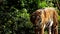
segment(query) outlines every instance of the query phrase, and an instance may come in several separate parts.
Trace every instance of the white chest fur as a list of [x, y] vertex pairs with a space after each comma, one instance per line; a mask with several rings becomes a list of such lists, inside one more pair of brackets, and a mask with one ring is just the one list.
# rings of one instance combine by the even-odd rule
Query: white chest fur
[[47, 27], [47, 28], [52, 26], [53, 24], [53, 20], [51, 19], [47, 21], [49, 22], [43, 26], [45, 27], [43, 28]]

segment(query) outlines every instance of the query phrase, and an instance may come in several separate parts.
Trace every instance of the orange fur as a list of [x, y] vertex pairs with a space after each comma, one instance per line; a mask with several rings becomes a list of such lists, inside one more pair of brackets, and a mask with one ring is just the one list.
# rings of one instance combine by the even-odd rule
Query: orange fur
[[[44, 33], [44, 24], [47, 24], [49, 19], [52, 19], [53, 21], [52, 30], [52, 34], [58, 34], [58, 23], [57, 19], [58, 15], [55, 9], [56, 8], [46, 8], [44, 9], [39, 9], [32, 13], [30, 19], [33, 24], [35, 24], [36, 27], [37, 26], [38, 26], [37, 30], [36, 28], [35, 30], [35, 34], [38, 34], [38, 30], [39, 27], [39, 30], [40, 28], [40, 33], [39, 34], [45, 34]], [[42, 19], [41, 21], [41, 25], [39, 22], [40, 19]], [[39, 25], [36, 25], [38, 23]], [[37, 16], [38, 16], [38, 17], [37, 18]]]

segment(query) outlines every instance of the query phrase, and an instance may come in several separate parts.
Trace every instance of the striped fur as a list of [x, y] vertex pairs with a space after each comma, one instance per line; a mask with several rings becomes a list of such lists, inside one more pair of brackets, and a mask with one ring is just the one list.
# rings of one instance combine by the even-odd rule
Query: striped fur
[[[30, 17], [30, 21], [34, 24], [32, 25], [35, 25], [35, 34], [40, 34], [44, 34], [44, 29], [47, 28], [48, 30], [48, 34], [58, 34], [58, 20], [57, 19], [58, 15], [56, 10], [54, 9], [56, 8], [46, 8], [42, 9], [39, 9], [32, 13]], [[39, 32], [40, 33], [38, 33], [38, 32]]]

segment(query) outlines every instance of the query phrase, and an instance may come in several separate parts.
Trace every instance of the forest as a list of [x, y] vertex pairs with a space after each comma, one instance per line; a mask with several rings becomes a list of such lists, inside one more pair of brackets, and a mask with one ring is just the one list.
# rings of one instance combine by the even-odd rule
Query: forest
[[[58, 15], [58, 20], [59, 24], [58, 27], [59, 25], [58, 29], [58, 33], [60, 34], [60, 0], [0, 0], [0, 34], [35, 34], [33, 25], [30, 20], [30, 17], [31, 13], [32, 13], [38, 9], [39, 9], [47, 7], [53, 7], [57, 9]], [[48, 34], [46, 32], [48, 31], [45, 31], [45, 34]]]

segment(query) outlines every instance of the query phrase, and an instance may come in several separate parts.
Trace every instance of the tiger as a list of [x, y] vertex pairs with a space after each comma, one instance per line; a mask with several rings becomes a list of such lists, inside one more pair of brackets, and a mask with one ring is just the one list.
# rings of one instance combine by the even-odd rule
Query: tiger
[[33, 24], [35, 28], [34, 32], [35, 30], [35, 34], [44, 34], [44, 31], [47, 27], [48, 31], [48, 34], [58, 34], [58, 14], [56, 9], [54, 8], [42, 8], [44, 9], [39, 9], [33, 12], [30, 16], [30, 20]]

